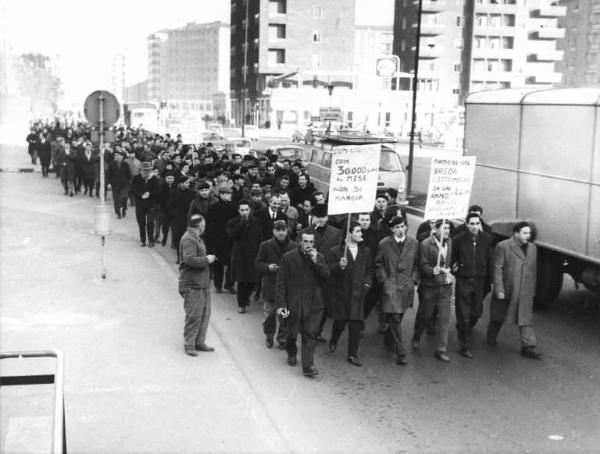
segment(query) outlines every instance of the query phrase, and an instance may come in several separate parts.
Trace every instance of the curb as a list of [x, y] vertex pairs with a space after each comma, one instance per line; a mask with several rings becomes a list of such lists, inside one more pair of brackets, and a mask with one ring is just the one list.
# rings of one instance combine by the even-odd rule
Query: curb
[[0, 172], [7, 173], [28, 173], [41, 172], [41, 170], [39, 170], [32, 168], [0, 168]]

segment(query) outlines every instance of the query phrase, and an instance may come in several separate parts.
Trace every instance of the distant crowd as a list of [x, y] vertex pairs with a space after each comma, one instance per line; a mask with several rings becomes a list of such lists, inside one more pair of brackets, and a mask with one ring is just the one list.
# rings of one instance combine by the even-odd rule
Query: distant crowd
[[[520, 325], [523, 355], [540, 359], [531, 325], [531, 308], [535, 285], [535, 245], [530, 242], [531, 228], [526, 222], [518, 225], [512, 238], [497, 244], [489, 228], [483, 221], [481, 207], [472, 206], [462, 225], [442, 220], [425, 221], [418, 226], [416, 239], [409, 237], [405, 209], [396, 203], [397, 192], [391, 189], [378, 192], [371, 211], [347, 216], [328, 216], [327, 194], [317, 191], [301, 161], [280, 160], [271, 153], [241, 155], [206, 144], [184, 144], [180, 136], [161, 135], [134, 128], [115, 127], [113, 141], [104, 145], [105, 187], [100, 187], [100, 149], [91, 140], [91, 129], [87, 123], [67, 124], [59, 120], [52, 123], [36, 122], [26, 139], [32, 164], [39, 160], [44, 179], [54, 172], [67, 196], [97, 197], [110, 191], [116, 219], [123, 219], [131, 207], [135, 212], [141, 247], [170, 246], [176, 250], [180, 271], [180, 288], [186, 314], [184, 333], [185, 352], [196, 357], [199, 351], [213, 351], [204, 341], [210, 312], [210, 287], [218, 294], [225, 291], [236, 295], [239, 314], [247, 312], [252, 298], [263, 302], [265, 344], [268, 349], [276, 345], [287, 352], [289, 366], [296, 366], [296, 336], [302, 335], [302, 372], [310, 378], [318, 373], [313, 363], [315, 345], [322, 341], [333, 354], [342, 333], [348, 327], [347, 361], [354, 366], [362, 366], [357, 350], [365, 322], [375, 307], [378, 313], [378, 326], [385, 345], [395, 356], [397, 365], [405, 365], [408, 359], [401, 328], [402, 317], [413, 305], [415, 287], [419, 303], [410, 347], [418, 349], [424, 331], [437, 335], [435, 358], [448, 363], [448, 335], [451, 324], [451, 302], [455, 299], [455, 318], [461, 356], [471, 358], [471, 333], [483, 311], [483, 298], [493, 289], [490, 321], [486, 341], [493, 347], [503, 322]], [[323, 328], [330, 317], [333, 321], [329, 340], [323, 336]]]

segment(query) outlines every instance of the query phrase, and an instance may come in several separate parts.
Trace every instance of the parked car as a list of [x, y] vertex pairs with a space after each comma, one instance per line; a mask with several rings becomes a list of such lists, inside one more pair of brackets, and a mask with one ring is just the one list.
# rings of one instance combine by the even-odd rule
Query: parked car
[[269, 148], [266, 153], [261, 151], [261, 155], [270, 154], [277, 156], [276, 165], [281, 166], [282, 161], [286, 160], [295, 161], [299, 160], [302, 161], [303, 166], [306, 167], [310, 156], [311, 150], [305, 148], [301, 146], [293, 145], [277, 145]]
[[249, 139], [241, 137], [231, 137], [227, 139], [227, 142], [231, 144], [235, 153], [239, 153], [243, 156], [250, 154], [256, 157], [256, 152], [253, 148], [252, 142]]

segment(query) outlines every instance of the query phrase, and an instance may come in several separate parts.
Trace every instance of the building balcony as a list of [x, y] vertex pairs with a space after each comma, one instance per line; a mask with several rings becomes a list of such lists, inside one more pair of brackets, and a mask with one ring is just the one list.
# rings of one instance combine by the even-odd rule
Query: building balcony
[[566, 30], [563, 28], [544, 28], [532, 33], [532, 38], [534, 39], [547, 40], [564, 39]]
[[556, 84], [562, 82], [562, 73], [550, 72], [544, 72], [527, 78], [527, 83], [534, 84]]
[[[440, 24], [426, 23], [421, 22], [421, 35], [436, 36], [442, 34], [444, 30], [444, 25]], [[412, 28], [416, 30], [417, 26], [416, 22], [415, 24], [412, 25]]]
[[[442, 57], [444, 53], [444, 49], [443, 46], [437, 45], [430, 45], [424, 44], [420, 46], [419, 55], [419, 59], [434, 59]], [[414, 45], [412, 48], [413, 52], [417, 49]]]
[[[422, 0], [422, 13], [436, 13], [441, 12], [445, 10], [447, 6], [446, 0]], [[414, 6], [418, 6], [419, 2], [420, 1], [416, 0], [412, 2]]]
[[564, 56], [564, 51], [560, 50], [545, 50], [541, 51], [537, 51], [533, 56], [533, 61], [546, 62], [558, 61], [562, 61]]
[[566, 6], [549, 6], [535, 10], [534, 9], [534, 14], [538, 17], [553, 18], [558, 17], [562, 17], [566, 16], [567, 8]]

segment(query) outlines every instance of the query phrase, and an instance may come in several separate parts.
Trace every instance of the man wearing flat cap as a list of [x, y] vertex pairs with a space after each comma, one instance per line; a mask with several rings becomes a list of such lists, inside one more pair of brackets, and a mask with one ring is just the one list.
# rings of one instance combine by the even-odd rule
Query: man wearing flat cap
[[211, 186], [207, 181], [201, 180], [198, 185], [198, 194], [192, 202], [189, 208], [188, 219], [191, 219], [192, 214], [200, 214], [206, 218], [208, 211], [210, 206], [218, 201], [216, 197], [210, 190]]
[[[272, 348], [274, 344], [274, 338], [277, 326], [277, 317], [275, 313], [276, 308], [275, 299], [275, 287], [277, 274], [282, 256], [287, 252], [296, 249], [298, 245], [289, 239], [288, 225], [286, 220], [275, 220], [272, 225], [272, 238], [264, 241], [260, 244], [255, 263], [256, 268], [261, 274], [261, 295], [263, 302], [264, 319], [263, 324], [263, 331], [266, 337], [265, 341], [267, 348]], [[276, 336], [279, 348], [286, 349], [286, 335], [284, 323], [280, 319], [279, 328]]]
[[184, 331], [184, 352], [191, 356], [198, 356], [198, 351], [207, 352], [215, 351], [213, 347], [206, 345], [205, 340], [211, 312], [210, 291], [210, 274], [209, 267], [215, 260], [215, 255], [206, 255], [206, 248], [201, 238], [205, 228], [204, 218], [197, 214], [191, 217], [190, 224], [179, 245], [179, 254], [181, 258], [179, 269], [179, 292], [184, 299], [185, 320]]
[[154, 247], [154, 224], [157, 213], [160, 194], [160, 187], [158, 179], [153, 174], [153, 165], [149, 162], [143, 162], [142, 167], [141, 174], [134, 177], [131, 186], [131, 192], [135, 198], [136, 219], [138, 224], [141, 246], [146, 246], [146, 237], [150, 247]]

